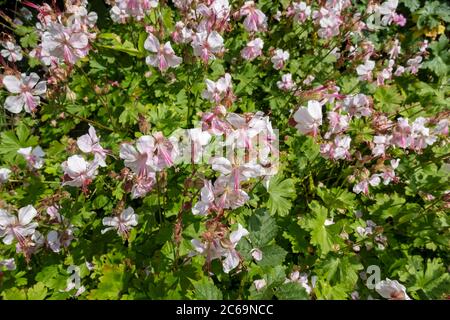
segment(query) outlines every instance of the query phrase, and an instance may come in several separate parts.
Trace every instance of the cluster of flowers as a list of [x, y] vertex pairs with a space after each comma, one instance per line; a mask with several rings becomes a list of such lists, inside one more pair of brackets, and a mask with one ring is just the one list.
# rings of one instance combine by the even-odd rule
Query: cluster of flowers
[[[393, 121], [388, 119], [386, 115], [373, 111], [371, 98], [363, 94], [357, 94], [345, 95], [339, 94], [339, 88], [335, 86], [322, 86], [302, 93], [306, 96], [313, 94], [320, 100], [309, 100], [306, 106], [298, 107], [293, 116], [293, 122], [296, 128], [301, 134], [310, 135], [321, 141], [320, 152], [325, 159], [355, 161], [363, 165], [358, 167], [349, 180], [356, 183], [353, 189], [354, 192], [368, 194], [370, 186], [378, 186], [382, 180], [384, 185], [398, 181], [395, 172], [401, 160], [393, 158], [389, 152], [389, 148], [399, 148], [412, 151], [419, 152], [436, 141], [439, 135], [448, 135], [448, 118], [439, 119], [439, 115], [432, 119], [419, 117], [410, 124], [408, 120], [400, 117]], [[370, 155], [364, 155], [360, 145], [352, 147], [351, 129], [350, 127], [352, 119], [359, 119], [366, 118], [374, 131], [373, 141], [367, 141], [367, 146], [371, 153]], [[325, 126], [328, 130], [320, 137], [320, 128], [323, 124], [323, 115], [322, 108], [327, 105], [331, 106], [331, 110], [326, 113], [327, 122]], [[363, 166], [367, 163], [371, 163], [372, 160], [379, 160], [368, 170]], [[434, 125], [432, 131], [426, 124]], [[387, 159], [390, 164], [383, 164]]]
[[89, 53], [90, 47], [90, 42], [95, 39], [96, 34], [90, 30], [95, 27], [98, 15], [94, 12], [88, 12], [86, 8], [87, 4], [87, 0], [68, 0], [66, 3], [66, 10], [64, 13], [56, 12], [47, 4], [40, 6], [27, 2], [29, 6], [34, 8], [40, 12], [37, 17], [39, 21], [36, 25], [36, 29], [40, 37], [40, 42], [36, 48], [29, 53], [30, 57], [34, 57], [40, 60], [45, 65], [57, 69], [64, 63], [69, 66], [74, 64]]
[[[71, 223], [60, 214], [58, 206], [49, 206], [46, 211], [47, 215], [38, 215], [37, 210], [31, 205], [19, 209], [17, 216], [12, 214], [6, 210], [0, 209], [0, 238], [3, 238], [3, 243], [9, 245], [16, 241], [16, 253], [23, 253], [28, 262], [31, 255], [35, 253], [40, 249], [44, 247], [48, 248], [54, 252], [60, 252], [62, 247], [67, 248], [74, 238], [73, 234], [75, 229]], [[36, 229], [39, 225], [38, 221], [43, 225], [45, 221], [50, 230], [45, 237]]]

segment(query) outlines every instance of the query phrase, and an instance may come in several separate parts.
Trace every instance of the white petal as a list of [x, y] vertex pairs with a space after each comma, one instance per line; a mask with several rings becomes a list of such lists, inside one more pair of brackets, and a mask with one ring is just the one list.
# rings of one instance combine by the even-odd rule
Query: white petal
[[30, 223], [33, 218], [37, 215], [37, 211], [36, 210], [32, 205], [28, 205], [28, 206], [21, 208], [18, 213], [19, 223], [22, 225], [26, 225]]
[[21, 89], [22, 81], [20, 80], [16, 77], [11, 75], [8, 75], [3, 78], [3, 83], [7, 90], [12, 93], [20, 93], [21, 91]]

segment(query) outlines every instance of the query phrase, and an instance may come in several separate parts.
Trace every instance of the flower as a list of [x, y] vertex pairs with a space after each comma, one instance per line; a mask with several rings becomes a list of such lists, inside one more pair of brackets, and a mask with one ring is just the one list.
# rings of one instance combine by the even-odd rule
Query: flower
[[226, 258], [222, 262], [224, 273], [228, 273], [239, 265], [240, 259], [239, 255], [235, 248], [242, 237], [246, 236], [249, 234], [248, 230], [244, 228], [241, 224], [238, 224], [238, 229], [230, 234], [229, 241], [226, 246], [223, 255]]
[[21, 47], [17, 45], [10, 41], [6, 41], [8, 42], [3, 43], [3, 47], [6, 48], [1, 50], [1, 55], [6, 59], [11, 62], [14, 62], [21, 61], [23, 57], [21, 50]]
[[308, 103], [307, 107], [301, 107], [296, 111], [294, 115], [294, 119], [296, 122], [295, 128], [305, 135], [310, 134], [316, 136], [319, 130], [319, 126], [322, 125], [322, 107], [319, 102], [311, 99]]
[[138, 21], [142, 20], [147, 13], [153, 8], [157, 7], [158, 3], [158, 0], [116, 0], [110, 12], [112, 20], [119, 23], [125, 23], [129, 17], [133, 17]]
[[224, 99], [228, 95], [232, 92], [232, 88], [231, 75], [227, 73], [216, 82], [208, 79], [205, 80], [206, 85], [206, 89], [202, 93], [202, 98], [206, 99], [212, 102], [218, 103]]
[[194, 54], [202, 59], [204, 63], [208, 63], [209, 60], [215, 60], [215, 54], [222, 52], [224, 48], [224, 44], [223, 39], [217, 31], [213, 31], [209, 33], [206, 31], [201, 31], [203, 32], [196, 33], [191, 44], [193, 48]]
[[3, 84], [10, 93], [17, 94], [12, 96], [8, 96], [5, 101], [5, 109], [13, 113], [20, 113], [24, 108], [27, 113], [34, 113], [37, 107], [40, 103], [40, 97], [46, 93], [47, 89], [45, 81], [39, 81], [39, 77], [36, 73], [32, 73], [29, 75], [22, 73], [20, 78], [15, 77], [17, 76], [8, 75], [3, 78]]
[[70, 157], [69, 156], [68, 160], [62, 163], [61, 166], [64, 172], [64, 179], [63, 186], [68, 185], [68, 186], [81, 187], [85, 190], [95, 177], [97, 173], [98, 163], [95, 161], [91, 162], [87, 161], [82, 157], [78, 155], [74, 155]]
[[246, 1], [243, 6], [240, 10], [240, 16], [246, 16], [244, 22], [244, 26], [246, 30], [250, 32], [263, 31], [267, 30], [267, 18], [264, 13], [260, 10], [256, 8], [254, 1]]
[[3, 238], [3, 244], [10, 245], [15, 238], [21, 245], [25, 242], [25, 238], [34, 234], [35, 230], [38, 225], [38, 222], [31, 222], [37, 214], [36, 209], [32, 205], [28, 205], [19, 209], [17, 217], [8, 213], [8, 212], [0, 208], [0, 238]]
[[285, 281], [285, 283], [289, 283], [292, 282], [300, 284], [305, 289], [308, 294], [311, 294], [312, 290], [312, 287], [309, 285], [308, 280], [308, 275], [305, 273], [300, 273], [299, 271], [295, 271], [290, 274], [290, 276]]
[[266, 285], [266, 280], [264, 279], [260, 279], [258, 280], [254, 280], [254, 282], [253, 283], [257, 291], [259, 291], [265, 287]]
[[285, 51], [284, 51], [281, 49], [276, 49], [272, 57], [271, 58], [271, 62], [273, 63], [273, 67], [277, 70], [279, 70], [283, 68], [285, 66], [286, 62], [289, 58], [289, 52]]
[[360, 79], [361, 80], [365, 80], [370, 81], [372, 78], [372, 70], [373, 70], [375, 66], [375, 62], [370, 60], [366, 60], [364, 64], [359, 65], [356, 69], [358, 75]]
[[117, 234], [125, 238], [129, 237], [130, 230], [138, 224], [138, 215], [134, 213], [133, 208], [129, 207], [122, 211], [122, 213], [118, 216], [112, 217], [107, 217], [103, 218], [102, 222], [104, 226], [108, 226], [100, 232], [103, 234], [110, 230], [117, 230]]
[[309, 16], [310, 18], [311, 12], [311, 7], [309, 6], [304, 2], [295, 2], [293, 3], [294, 21], [302, 23], [306, 21]]
[[263, 253], [260, 249], [256, 248], [253, 248], [250, 252], [252, 256], [255, 261], [261, 261], [263, 257]]
[[181, 64], [182, 58], [176, 56], [174, 51], [171, 46], [170, 42], [168, 41], [163, 45], [161, 45], [158, 39], [153, 34], [149, 34], [147, 38], [144, 43], [144, 48], [154, 54], [147, 57], [145, 62], [150, 65], [158, 68], [162, 72], [166, 71], [169, 67], [176, 67]]
[[39, 169], [43, 167], [44, 161], [43, 156], [44, 158], [45, 153], [40, 146], [38, 146], [33, 149], [32, 147], [20, 148], [17, 152], [17, 153], [22, 155], [25, 159], [29, 168]]
[[411, 298], [407, 295], [405, 286], [401, 284], [396, 280], [393, 281], [388, 278], [385, 279], [387, 280], [384, 280], [378, 283], [375, 287], [376, 291], [384, 298], [391, 300], [411, 300]]
[[263, 40], [259, 38], [256, 38], [251, 41], [247, 43], [246, 47], [241, 51], [241, 56], [246, 60], [250, 61], [261, 55], [262, 55], [262, 51], [264, 44]]
[[239, 190], [239, 183], [253, 177], [257, 177], [261, 175], [261, 166], [253, 163], [246, 163], [242, 164], [234, 159], [233, 162], [223, 157], [214, 157], [211, 161], [212, 169], [221, 173], [225, 177], [229, 177], [233, 182], [235, 190]]
[[141, 176], [145, 176], [148, 172], [155, 171], [155, 168], [153, 160], [153, 155], [155, 148], [155, 139], [151, 136], [146, 135], [140, 137], [136, 142], [136, 148], [128, 143], [123, 143], [120, 147], [120, 158], [124, 160], [125, 165], [131, 169], [132, 171]]
[[16, 264], [14, 258], [10, 258], [10, 259], [1, 260], [0, 262], [0, 266], [5, 267], [6, 267], [7, 270], [12, 271], [16, 269]]
[[0, 184], [3, 183], [7, 182], [9, 178], [11, 171], [10, 169], [6, 168], [0, 168]]
[[80, 150], [85, 153], [90, 153], [94, 154], [96, 162], [102, 167], [106, 167], [105, 158], [106, 160], [107, 151], [100, 145], [100, 141], [97, 136], [95, 128], [90, 125], [89, 126], [88, 134], [81, 136], [77, 139], [77, 144]]
[[63, 61], [67, 64], [72, 65], [76, 63], [80, 59], [86, 56], [89, 51], [89, 34], [88, 34], [77, 28], [77, 24], [68, 27], [56, 22], [52, 22], [48, 24], [47, 30], [42, 34], [42, 44], [41, 44], [43, 51], [48, 53], [51, 57], [55, 57], [59, 61]]
[[290, 73], [282, 75], [282, 80], [277, 82], [277, 85], [279, 89], [285, 91], [289, 91], [294, 88], [295, 85], [292, 80], [292, 75], [293, 74]]

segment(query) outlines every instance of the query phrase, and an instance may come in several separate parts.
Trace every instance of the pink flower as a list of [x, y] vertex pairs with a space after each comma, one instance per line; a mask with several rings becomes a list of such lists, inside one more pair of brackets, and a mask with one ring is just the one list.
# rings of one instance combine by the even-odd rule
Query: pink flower
[[235, 160], [232, 162], [226, 158], [222, 157], [214, 157], [211, 161], [212, 169], [221, 173], [224, 177], [228, 177], [232, 180], [234, 185], [234, 189], [237, 190], [240, 188], [240, 182], [249, 179], [253, 177], [257, 177], [261, 175], [261, 168], [258, 164], [250, 163], [241, 164]]
[[391, 300], [411, 300], [411, 298], [407, 295], [405, 286], [401, 285], [398, 281], [395, 280], [393, 281], [387, 278], [384, 280], [376, 284], [375, 288], [378, 293], [384, 298]]
[[83, 192], [92, 181], [95, 177], [97, 173], [98, 163], [94, 161], [95, 162], [88, 162], [82, 157], [78, 155], [74, 155], [70, 157], [69, 156], [68, 160], [62, 163], [61, 166], [64, 172], [64, 181], [62, 185], [65, 186], [65, 185], [77, 187], [83, 187]]
[[421, 66], [422, 58], [421, 56], [415, 56], [417, 57], [408, 60], [407, 63], [408, 67], [404, 70], [411, 72], [412, 74], [416, 74]]
[[360, 65], [356, 68], [357, 73], [360, 79], [360, 80], [364, 80], [371, 81], [372, 79], [372, 70], [373, 70], [375, 66], [375, 62], [370, 60], [366, 60], [364, 64]]
[[148, 173], [144, 176], [137, 175], [134, 179], [134, 183], [132, 187], [131, 194], [131, 199], [134, 199], [143, 197], [152, 190], [156, 182], [155, 176], [156, 178], [156, 176], [154, 172], [146, 172]]
[[164, 71], [171, 67], [176, 67], [181, 64], [182, 58], [176, 56], [173, 50], [169, 41], [162, 46], [159, 41], [153, 34], [149, 34], [149, 35], [144, 44], [144, 48], [149, 51], [156, 54], [151, 55], [146, 58], [146, 63], [152, 66], [159, 68], [160, 71]]
[[10, 245], [15, 238], [18, 241], [20, 245], [23, 245], [26, 237], [33, 235], [38, 224], [37, 222], [31, 222], [37, 214], [36, 209], [31, 205], [29, 205], [20, 209], [19, 209], [17, 217], [8, 213], [8, 212], [0, 208], [0, 238], [3, 238], [3, 244]]
[[279, 89], [285, 91], [289, 91], [295, 87], [295, 85], [292, 80], [292, 74], [289, 73], [287, 74], [282, 75], [282, 80], [277, 82], [277, 85]]
[[262, 51], [264, 43], [262, 39], [258, 38], [255, 39], [247, 43], [246, 47], [241, 51], [241, 55], [245, 60], [250, 61], [261, 55], [262, 55]]
[[225, 99], [228, 96], [232, 95], [232, 88], [231, 75], [227, 73], [216, 82], [206, 79], [205, 81], [207, 88], [202, 93], [202, 97], [212, 102], [218, 103]]
[[11, 170], [6, 168], [0, 168], [0, 184], [7, 182], [11, 173]]
[[157, 171], [163, 170], [164, 168], [173, 166], [175, 160], [178, 154], [178, 150], [175, 144], [170, 140], [164, 137], [161, 132], [157, 132], [153, 134], [154, 140], [155, 151], [154, 164]]
[[153, 155], [155, 150], [155, 142], [153, 136], [141, 136], [136, 142], [136, 148], [128, 143], [123, 143], [120, 148], [120, 158], [124, 160], [125, 165], [131, 169], [135, 173], [141, 176], [146, 176], [148, 172], [155, 171], [155, 167], [153, 159]]
[[159, 1], [155, 0], [116, 0], [114, 5], [111, 10], [110, 14], [113, 21], [121, 23], [125, 23], [129, 17], [133, 17], [138, 21], [142, 20], [147, 13], [153, 8], [157, 7]]
[[240, 16], [246, 16], [244, 22], [244, 26], [246, 30], [250, 32], [265, 31], [267, 28], [267, 18], [264, 13], [260, 10], [256, 8], [254, 1], [246, 1], [244, 5], [240, 10]]
[[204, 31], [202, 32], [196, 33], [191, 44], [194, 51], [194, 55], [200, 57], [204, 63], [208, 63], [209, 60], [215, 60], [215, 54], [221, 53], [224, 49], [223, 39], [218, 32], [214, 31], [210, 33]]
[[393, 18], [393, 23], [397, 25], [402, 27], [406, 25], [406, 21], [407, 21], [405, 17], [401, 14], [394, 13]]
[[307, 107], [301, 107], [296, 111], [294, 115], [294, 119], [296, 122], [296, 127], [301, 133], [306, 135], [311, 133], [314, 137], [317, 135], [319, 130], [319, 126], [322, 125], [322, 107], [319, 102], [311, 99], [308, 103]]
[[96, 134], [95, 128], [90, 125], [89, 126], [88, 134], [82, 136], [77, 139], [77, 144], [80, 150], [85, 153], [90, 153], [94, 154], [96, 162], [102, 167], [106, 167], [105, 159], [108, 152], [100, 145], [100, 141]]
[[276, 49], [274, 54], [271, 59], [272, 64], [273, 62], [273, 67], [277, 70], [279, 70], [283, 68], [289, 58], [289, 52], [285, 51], [284, 51], [281, 49]]
[[39, 77], [35, 72], [27, 76], [24, 72], [19, 80], [16, 76], [8, 75], [3, 78], [3, 84], [10, 93], [16, 94], [17, 95], [7, 97], [5, 101], [5, 109], [13, 113], [20, 113], [24, 108], [27, 113], [35, 113], [40, 102], [40, 97], [45, 94], [47, 89], [45, 81], [39, 81]]
[[138, 215], [134, 213], [133, 208], [129, 207], [123, 210], [119, 216], [111, 217], [107, 217], [103, 218], [102, 222], [104, 226], [108, 226], [100, 232], [103, 234], [110, 230], [116, 230], [118, 234], [126, 239], [129, 237], [130, 232], [133, 227], [137, 226], [138, 222]]
[[304, 2], [294, 2], [292, 6], [293, 6], [294, 17], [294, 21], [301, 23], [306, 22], [307, 18], [311, 16], [311, 7], [309, 6]]
[[5, 49], [1, 49], [1, 55], [6, 59], [11, 62], [14, 62], [21, 61], [23, 57], [21, 49], [21, 47], [17, 45], [10, 41], [8, 41], [2, 44]]
[[39, 169], [43, 167], [44, 161], [43, 156], [44, 158], [45, 153], [40, 146], [38, 146], [33, 149], [32, 147], [22, 148], [20, 148], [17, 152], [17, 153], [22, 155], [25, 159], [29, 168]]
[[393, 131], [392, 143], [396, 145], [401, 148], [405, 149], [410, 146], [411, 142], [411, 138], [410, 136], [411, 132], [411, 128], [409, 124], [407, 119], [401, 117], [397, 119], [397, 123]]
[[68, 27], [56, 22], [53, 22], [48, 25], [48, 29], [42, 34], [42, 49], [47, 52], [52, 56], [57, 58], [63, 61], [67, 64], [72, 65], [76, 63], [81, 58], [85, 57], [89, 51], [89, 35], [77, 29], [76, 25]]
[[370, 101], [366, 95], [362, 94], [355, 94], [357, 95], [349, 96], [345, 97], [343, 105], [344, 106], [344, 110], [349, 113], [350, 116], [354, 116], [358, 118], [362, 116], [366, 117], [371, 115], [372, 111], [370, 107]]

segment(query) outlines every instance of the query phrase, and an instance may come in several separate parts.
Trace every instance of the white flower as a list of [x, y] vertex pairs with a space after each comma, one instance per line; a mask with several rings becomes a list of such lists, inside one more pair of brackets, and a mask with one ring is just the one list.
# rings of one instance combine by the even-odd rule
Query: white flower
[[15, 238], [20, 243], [24, 243], [25, 237], [33, 235], [38, 224], [37, 222], [31, 222], [37, 214], [36, 209], [31, 205], [29, 205], [20, 209], [19, 209], [17, 217], [8, 213], [8, 212], [0, 208], [0, 238], [3, 238], [3, 243], [7, 245], [11, 244]]
[[322, 125], [322, 107], [319, 102], [314, 100], [310, 100], [307, 107], [301, 107], [296, 111], [294, 115], [294, 119], [297, 123], [295, 127], [303, 134], [312, 134], [313, 136], [317, 135], [319, 130], [319, 126]]
[[274, 54], [271, 58], [271, 62], [273, 63], [273, 67], [277, 70], [278, 70], [282, 69], [285, 65], [290, 56], [289, 52], [285, 51], [284, 51], [281, 49], [276, 49]]
[[254, 284], [257, 291], [259, 291], [265, 287], [266, 285], [266, 280], [264, 279], [258, 279], [260, 280], [256, 280], [252, 283]]
[[171, 67], [176, 67], [181, 64], [182, 58], [176, 56], [174, 50], [173, 50], [169, 41], [162, 45], [160, 43], [158, 39], [153, 34], [149, 34], [148, 37], [144, 43], [144, 48], [150, 52], [154, 53], [146, 58], [146, 63], [152, 66], [159, 68], [160, 71], [164, 71]]
[[9, 178], [11, 172], [12, 171], [6, 168], [0, 168], [0, 184], [3, 183], [7, 182]]
[[136, 142], [136, 148], [132, 145], [128, 143], [123, 143], [120, 147], [120, 158], [124, 160], [125, 166], [129, 167], [133, 172], [141, 176], [147, 175], [147, 173], [155, 171], [155, 166], [154, 162], [153, 157], [155, 150], [155, 139], [151, 136], [145, 135], [147, 136], [141, 136]]
[[43, 156], [44, 158], [45, 153], [40, 146], [38, 146], [33, 149], [32, 147], [20, 148], [17, 152], [17, 153], [22, 155], [25, 159], [27, 163], [27, 164], [30, 168], [39, 169], [43, 167], [44, 161]]
[[64, 172], [64, 181], [62, 185], [66, 185], [70, 186], [86, 188], [92, 181], [95, 177], [97, 173], [98, 163], [94, 161], [90, 162], [87, 161], [82, 157], [78, 155], [74, 155], [70, 157], [69, 156], [68, 160], [62, 163], [61, 166]]
[[370, 60], [366, 60], [364, 64], [359, 65], [356, 69], [357, 73], [359, 76], [360, 80], [365, 80], [370, 81], [372, 78], [372, 70], [373, 70], [375, 66], [375, 62]]
[[387, 278], [379, 283], [375, 286], [376, 291], [384, 298], [391, 300], [411, 300], [411, 298], [407, 295], [405, 286], [404, 286], [397, 281], [395, 280], [393, 281]]
[[16, 266], [14, 258], [9, 258], [11, 259], [7, 259], [0, 261], [0, 266], [6, 267], [7, 270], [11, 271], [16, 269]]
[[206, 89], [202, 93], [202, 98], [209, 100], [209, 101], [219, 103], [232, 88], [231, 75], [227, 73], [216, 82], [208, 79], [205, 80], [206, 85]]
[[100, 141], [96, 133], [95, 128], [90, 125], [89, 126], [88, 134], [81, 136], [77, 139], [77, 144], [80, 150], [85, 153], [90, 153], [94, 154], [96, 162], [102, 167], [106, 167], [105, 158], [106, 160], [107, 151], [100, 145]]
[[255, 38], [255, 39], [247, 43], [246, 47], [241, 51], [241, 56], [246, 60], [250, 61], [261, 55], [264, 43], [262, 39], [259, 38]]
[[11, 62], [21, 61], [23, 57], [21, 50], [21, 47], [9, 41], [3, 44], [4, 49], [1, 50], [1, 55], [6, 59]]
[[277, 82], [277, 87], [281, 90], [286, 91], [290, 91], [295, 85], [292, 80], [292, 75], [293, 74], [290, 73], [282, 75], [282, 80]]
[[256, 248], [253, 248], [250, 252], [252, 256], [255, 261], [261, 261], [263, 257], [263, 253], [260, 249]]
[[249, 233], [242, 225], [238, 224], [238, 229], [230, 234], [230, 242], [231, 242], [230, 246], [226, 249], [224, 254], [225, 258], [222, 262], [224, 273], [228, 273], [239, 265], [240, 258], [235, 248], [237, 244], [241, 238], [248, 235]]
[[138, 224], [138, 215], [134, 213], [133, 208], [129, 207], [122, 211], [122, 212], [119, 216], [103, 218], [102, 222], [104, 226], [108, 226], [100, 232], [103, 234], [110, 230], [117, 230], [117, 234], [125, 238], [128, 238], [130, 230]]
[[214, 31], [208, 34], [207, 31], [202, 31], [204, 32], [196, 33], [191, 44], [193, 48], [194, 55], [200, 57], [206, 64], [210, 60], [215, 59], [215, 54], [222, 52], [224, 48], [224, 44], [223, 39], [218, 32]]
[[15, 76], [8, 75], [3, 78], [3, 83], [7, 90], [15, 95], [7, 97], [5, 101], [5, 109], [13, 113], [20, 113], [24, 108], [27, 113], [34, 113], [37, 107], [40, 103], [40, 96], [44, 95], [47, 89], [45, 80], [39, 82], [39, 77], [36, 73], [32, 73], [29, 75], [22, 73], [20, 79]]

